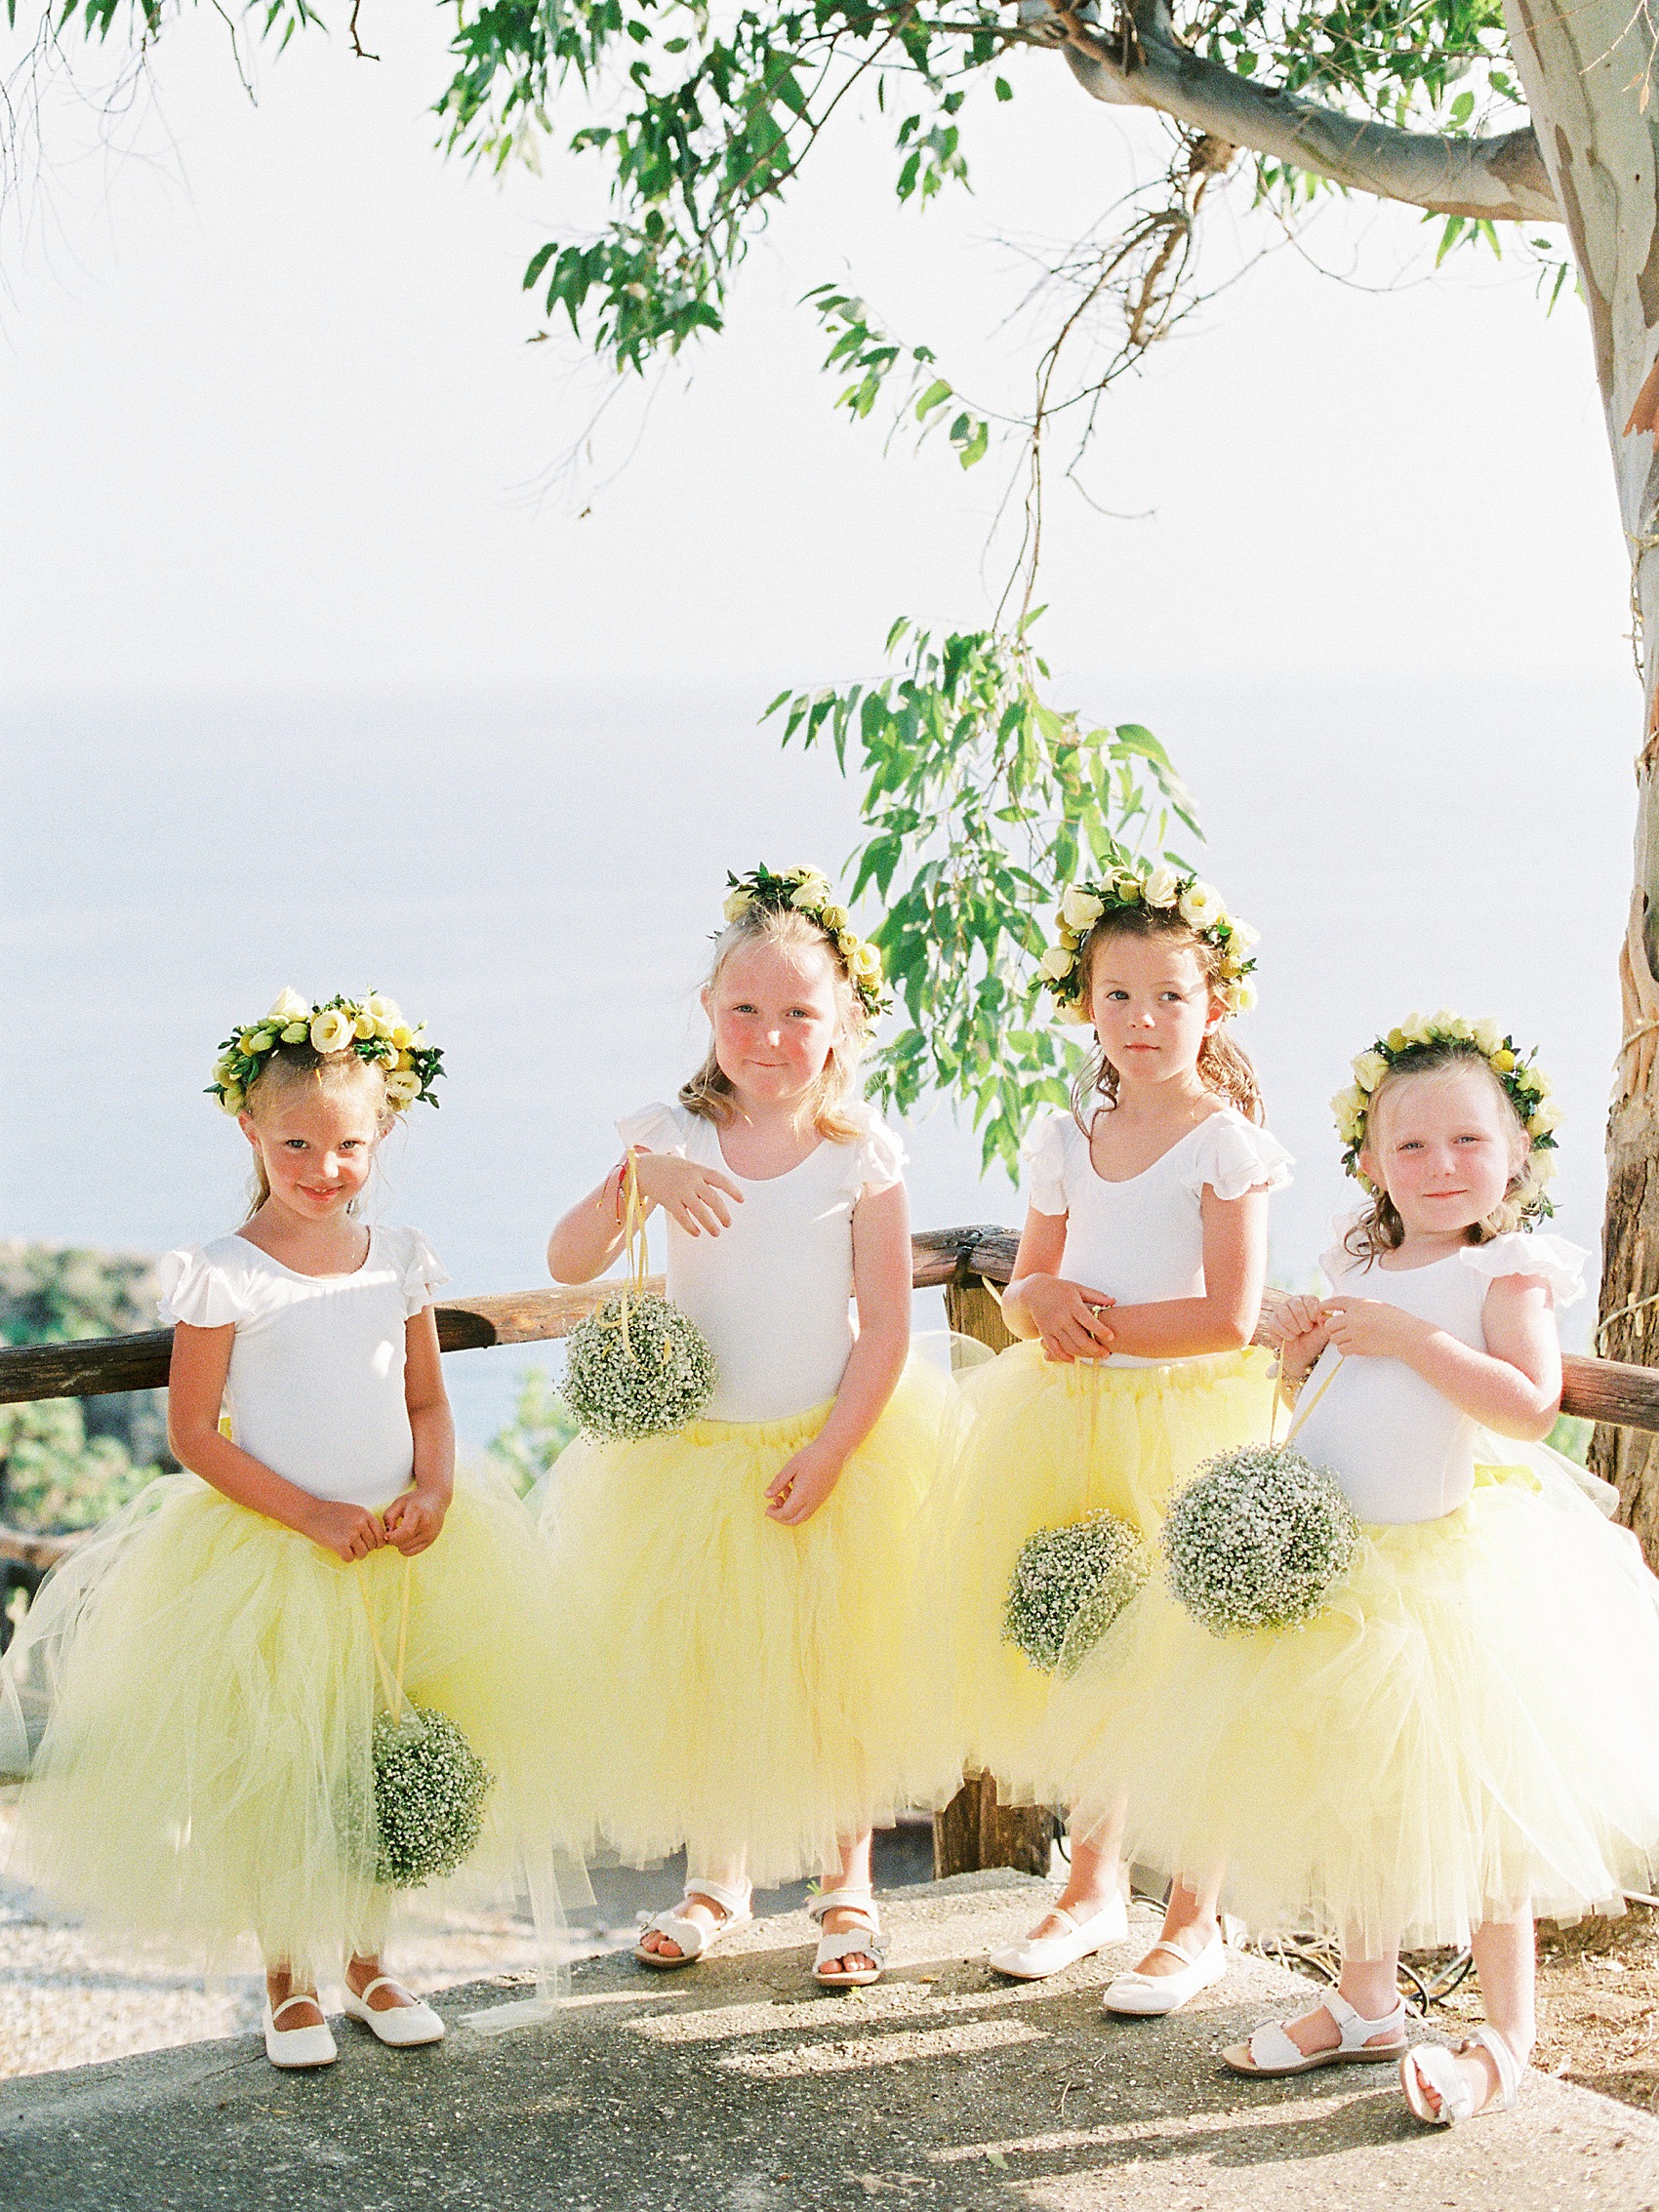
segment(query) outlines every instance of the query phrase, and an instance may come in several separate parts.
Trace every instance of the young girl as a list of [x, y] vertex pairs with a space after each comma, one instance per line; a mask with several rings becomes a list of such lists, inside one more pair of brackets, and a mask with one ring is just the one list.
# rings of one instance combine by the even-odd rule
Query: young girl
[[[1287, 1182], [1288, 1154], [1263, 1128], [1254, 1070], [1227, 1031], [1228, 1016], [1251, 1004], [1249, 931], [1228, 915], [1214, 890], [1164, 865], [1139, 865], [1067, 893], [1059, 944], [1043, 964], [1058, 1003], [1093, 1026], [1098, 1051], [1069, 1112], [1044, 1118], [1030, 1145], [1031, 1206], [1002, 1313], [1021, 1343], [962, 1384], [965, 1423], [954, 1465], [943, 1586], [955, 1598], [953, 1667], [967, 1764], [991, 1771], [1006, 1801], [1061, 1802], [1062, 1746], [1044, 1725], [1051, 1682], [1002, 1638], [1003, 1606], [1021, 1545], [1037, 1530], [1107, 1509], [1151, 1534], [1172, 1489], [1209, 1454], [1268, 1432], [1273, 1390], [1267, 1355], [1249, 1349], [1265, 1279], [1268, 1193]], [[1057, 1905], [1024, 1944], [992, 1954], [992, 1965], [1021, 1979], [1043, 1977], [1126, 1934], [1118, 1856], [1111, 1833], [1095, 1837], [1073, 1821], [1070, 1878]], [[1159, 1944], [1108, 1992], [1114, 2010], [1172, 2011], [1224, 1971], [1225, 1953], [1211, 1897], [1177, 1881]]]
[[[1554, 1308], [1581, 1295], [1580, 1252], [1526, 1228], [1540, 1212], [1555, 1117], [1542, 1079], [1495, 1027], [1443, 1015], [1392, 1031], [1356, 1062], [1356, 1085], [1336, 1102], [1349, 1161], [1370, 1197], [1326, 1264], [1336, 1287], [1326, 1301], [1288, 1301], [1282, 1327], [1286, 1377], [1307, 1376], [1294, 1450], [1335, 1474], [1365, 1531], [1356, 1564], [1307, 1628], [1215, 1637], [1149, 1585], [1070, 1685], [1063, 1702], [1084, 1744], [1072, 1777], [1079, 1802], [1098, 1810], [1127, 1788], [1130, 1840], [1155, 1857], [1229, 1866], [1229, 1891], [1254, 1928], [1322, 1929], [1346, 1949], [1339, 1990], [1297, 2019], [1262, 2028], [1225, 2056], [1240, 2073], [1278, 2077], [1340, 2062], [1397, 2062], [1412, 2112], [1444, 2124], [1513, 2101], [1533, 2040], [1533, 1916], [1621, 1910], [1625, 1889], [1648, 1889], [1659, 1846], [1659, 1589], [1629, 1532], [1610, 1526], [1537, 1443], [1556, 1421], [1562, 1382]], [[1489, 2023], [1455, 2052], [1432, 2043], [1407, 2051], [1395, 1973], [1400, 1949], [1473, 1943]]]
[[708, 1057], [672, 1106], [653, 1105], [618, 1123], [629, 1156], [556, 1226], [547, 1252], [553, 1276], [575, 1282], [601, 1274], [622, 1249], [621, 1196], [629, 1159], [642, 1198], [668, 1215], [668, 1291], [709, 1339], [719, 1377], [707, 1416], [678, 1432], [628, 1444], [575, 1444], [552, 1470], [545, 1511], [564, 1602], [584, 1606], [594, 1658], [611, 1682], [617, 1725], [595, 1749], [601, 1827], [624, 1857], [644, 1863], [687, 1846], [687, 1888], [680, 1909], [655, 1916], [635, 1952], [644, 1966], [675, 1969], [702, 1957], [749, 1915], [750, 1888], [823, 1867], [817, 1978], [832, 1986], [875, 1981], [884, 1955], [870, 1891], [870, 1830], [908, 1803], [917, 1736], [907, 1687], [922, 1660], [911, 1638], [919, 1516], [936, 1459], [937, 1392], [906, 1368], [912, 1269], [901, 1146], [856, 1092], [857, 1059], [880, 998], [878, 955], [857, 940], [816, 870], [757, 871], [735, 883], [702, 1001], [713, 1033]]
[[522, 1871], [546, 1905], [549, 1749], [525, 1711], [524, 1681], [553, 1666], [548, 1602], [529, 1520], [514, 1499], [454, 1481], [454, 1432], [441, 1376], [431, 1292], [446, 1277], [420, 1234], [357, 1219], [380, 1141], [394, 1115], [432, 1090], [441, 1060], [381, 996], [309, 1006], [289, 991], [226, 1046], [212, 1086], [253, 1148], [258, 1188], [240, 1229], [161, 1261], [162, 1315], [176, 1326], [170, 1378], [169, 1441], [189, 1472], [154, 1482], [125, 1512], [88, 1538], [43, 1586], [25, 1618], [8, 1672], [46, 1688], [51, 1716], [20, 1798], [19, 1839], [29, 1876], [69, 1908], [219, 1958], [246, 1931], [258, 1936], [266, 1967], [265, 2051], [278, 2068], [324, 2066], [337, 2056], [315, 1981], [345, 1966], [344, 2010], [389, 2046], [438, 2041], [440, 2018], [382, 1970], [389, 1895], [378, 1882], [371, 1725], [396, 1690], [451, 1717], [494, 1774], [479, 1863]]

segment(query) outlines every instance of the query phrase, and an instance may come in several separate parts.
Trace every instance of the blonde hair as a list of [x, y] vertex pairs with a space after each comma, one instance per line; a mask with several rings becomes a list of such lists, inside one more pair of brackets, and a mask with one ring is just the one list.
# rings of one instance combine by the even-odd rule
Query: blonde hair
[[[378, 1089], [377, 1133], [382, 1134], [394, 1117], [385, 1090], [385, 1067], [352, 1053], [320, 1054], [307, 1044], [278, 1045], [266, 1058], [245, 1096], [243, 1110], [257, 1117], [261, 1100], [275, 1091], [290, 1092], [308, 1086], [320, 1091], [340, 1091], [351, 1083], [367, 1080]], [[255, 1164], [247, 1220], [252, 1220], [271, 1194], [263, 1157], [255, 1146]]]
[[[1517, 1106], [1480, 1047], [1472, 1040], [1437, 1038], [1402, 1051], [1369, 1096], [1364, 1141], [1368, 1147], [1376, 1137], [1383, 1101], [1405, 1080], [1470, 1066], [1481, 1070], [1502, 1105], [1522, 1154], [1500, 1204], [1466, 1229], [1466, 1242], [1475, 1246], [1522, 1227], [1538, 1210], [1548, 1177], [1545, 1155], [1536, 1148]], [[1371, 1186], [1365, 1208], [1344, 1235], [1343, 1248], [1363, 1262], [1400, 1248], [1405, 1232], [1403, 1221], [1385, 1187]]]
[[[797, 1119], [810, 1121], [818, 1137], [832, 1143], [850, 1143], [863, 1133], [845, 1111], [848, 1099], [857, 1095], [859, 1063], [869, 1038], [870, 1021], [835, 938], [817, 919], [799, 909], [753, 904], [727, 926], [717, 939], [706, 988], [714, 990], [725, 966], [739, 950], [765, 944], [787, 950], [823, 949], [830, 955], [839, 1021], [825, 1066], [799, 1105]], [[733, 1085], [719, 1066], [712, 1042], [703, 1065], [679, 1092], [679, 1101], [689, 1111], [723, 1127], [734, 1119]]]
[[[1223, 950], [1199, 935], [1176, 910], [1136, 905], [1109, 908], [1090, 928], [1077, 953], [1077, 1000], [1086, 1013], [1091, 1003], [1093, 963], [1102, 945], [1112, 937], [1168, 940], [1174, 947], [1193, 950], [1213, 1002], [1221, 998]], [[1253, 1064], [1229, 1034], [1225, 1017], [1204, 1035], [1195, 1067], [1204, 1088], [1228, 1100], [1252, 1122], [1264, 1122], [1265, 1107]], [[1088, 1110], [1097, 1098], [1109, 1107], [1116, 1105], [1120, 1075], [1097, 1038], [1096, 1047], [1072, 1092], [1073, 1116], [1085, 1136], [1089, 1134]]]

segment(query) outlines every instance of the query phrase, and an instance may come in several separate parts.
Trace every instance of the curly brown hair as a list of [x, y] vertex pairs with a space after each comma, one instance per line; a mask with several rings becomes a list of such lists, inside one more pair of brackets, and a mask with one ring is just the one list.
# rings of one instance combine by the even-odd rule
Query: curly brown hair
[[[1483, 1072], [1514, 1129], [1521, 1156], [1499, 1206], [1467, 1228], [1465, 1241], [1474, 1246], [1521, 1227], [1537, 1212], [1548, 1173], [1547, 1155], [1536, 1149], [1514, 1102], [1478, 1045], [1470, 1039], [1437, 1038], [1403, 1051], [1369, 1095], [1366, 1133], [1367, 1145], [1375, 1136], [1384, 1101], [1405, 1081], [1470, 1066]], [[1368, 1185], [1368, 1203], [1343, 1236], [1343, 1248], [1356, 1259], [1367, 1262], [1399, 1248], [1405, 1235], [1404, 1222], [1385, 1189]]]
[[[1222, 950], [1201, 938], [1177, 910], [1136, 906], [1109, 908], [1088, 930], [1077, 954], [1078, 998], [1085, 1011], [1090, 1003], [1093, 965], [1102, 945], [1113, 938], [1162, 939], [1194, 952], [1213, 998], [1220, 997]], [[1255, 1070], [1245, 1051], [1229, 1035], [1226, 1017], [1203, 1037], [1196, 1067], [1203, 1087], [1228, 1100], [1252, 1122], [1263, 1123], [1266, 1109]], [[1098, 1100], [1109, 1108], [1116, 1104], [1120, 1076], [1098, 1041], [1072, 1091], [1072, 1115], [1086, 1137]]]

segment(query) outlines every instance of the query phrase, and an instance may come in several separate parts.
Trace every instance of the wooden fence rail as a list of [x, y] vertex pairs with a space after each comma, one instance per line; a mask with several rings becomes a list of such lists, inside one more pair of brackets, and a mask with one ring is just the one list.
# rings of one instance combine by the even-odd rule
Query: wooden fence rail
[[[0, 1403], [100, 1395], [162, 1387], [167, 1381], [173, 1332], [157, 1330], [131, 1335], [0, 1350]], [[990, 1288], [1010, 1279], [1018, 1242], [1016, 1233], [991, 1224], [916, 1233], [912, 1240], [914, 1287], [944, 1289], [951, 1328], [999, 1349], [1011, 1341]], [[1002, 1864], [1047, 1873], [1052, 1821], [1043, 1808], [1001, 1808], [989, 1776], [969, 1781], [950, 1807], [935, 1817], [935, 1866], [939, 1874]], [[560, 1339], [618, 1287], [606, 1282], [573, 1289], [546, 1289], [444, 1302], [436, 1307], [440, 1347], [444, 1352]], [[1593, 1420], [1659, 1432], [1659, 1370], [1578, 1356], [1566, 1357], [1562, 1410]], [[9, 1569], [30, 1587], [75, 1539], [32, 1536], [0, 1527], [0, 1599]]]

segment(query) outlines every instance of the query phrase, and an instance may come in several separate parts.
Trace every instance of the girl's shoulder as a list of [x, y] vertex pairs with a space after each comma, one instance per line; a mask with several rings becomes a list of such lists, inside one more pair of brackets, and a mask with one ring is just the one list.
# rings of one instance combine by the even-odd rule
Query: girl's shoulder
[[909, 1156], [902, 1138], [882, 1117], [876, 1107], [865, 1099], [848, 1102], [840, 1110], [844, 1119], [852, 1125], [853, 1135], [835, 1141], [835, 1152], [846, 1154], [839, 1183], [852, 1193], [876, 1193], [902, 1183]]
[[156, 1264], [158, 1312], [165, 1323], [208, 1328], [248, 1321], [266, 1305], [265, 1288], [272, 1280], [272, 1268], [265, 1256], [246, 1238], [231, 1231], [200, 1245], [179, 1248], [162, 1255]]
[[1224, 1200], [1236, 1199], [1255, 1189], [1278, 1190], [1291, 1183], [1292, 1154], [1269, 1132], [1229, 1104], [1198, 1124], [1181, 1151], [1182, 1182], [1194, 1194], [1209, 1186]]
[[387, 1272], [396, 1282], [404, 1300], [406, 1317], [412, 1318], [431, 1303], [434, 1290], [451, 1280], [432, 1247], [422, 1233], [413, 1227], [377, 1225], [373, 1230], [373, 1242], [365, 1272], [372, 1268], [378, 1276]]
[[1479, 1245], [1466, 1246], [1457, 1254], [1462, 1266], [1489, 1281], [1517, 1275], [1541, 1279], [1548, 1285], [1558, 1308], [1572, 1306], [1587, 1293], [1584, 1272], [1590, 1253], [1562, 1238], [1535, 1232], [1517, 1231], [1498, 1235]]
[[1052, 1110], [1035, 1119], [1020, 1150], [1027, 1170], [1030, 1205], [1037, 1212], [1057, 1216], [1067, 1215], [1072, 1208], [1067, 1186], [1068, 1172], [1079, 1161], [1087, 1163], [1089, 1142], [1070, 1108]]
[[625, 1146], [683, 1156], [701, 1129], [712, 1127], [679, 1103], [654, 1102], [620, 1117], [614, 1125]]

